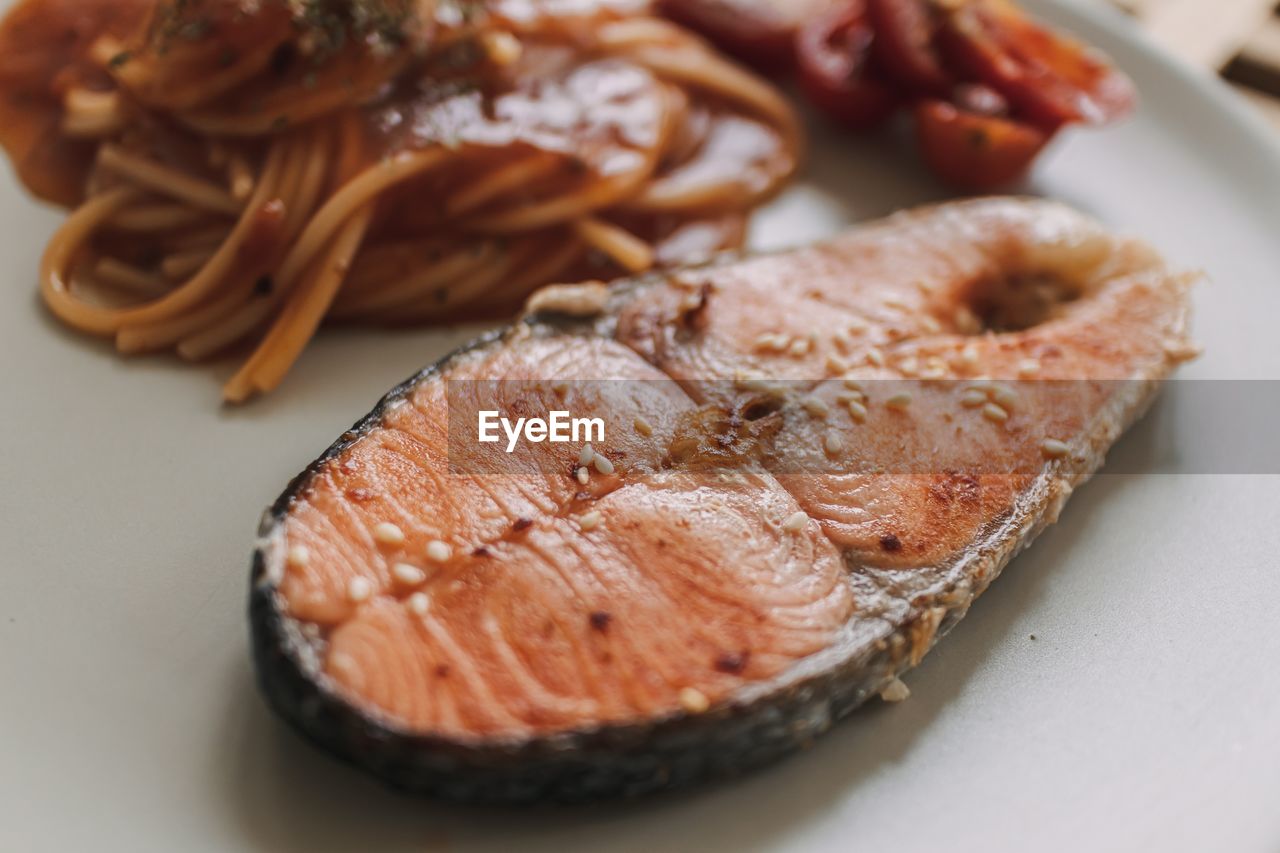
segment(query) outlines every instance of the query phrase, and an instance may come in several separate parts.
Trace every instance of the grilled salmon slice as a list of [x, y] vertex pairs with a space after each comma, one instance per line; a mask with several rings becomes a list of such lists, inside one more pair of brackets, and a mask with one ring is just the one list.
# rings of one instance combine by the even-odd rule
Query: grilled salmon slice
[[[397, 388], [291, 485], [265, 517], [255, 558], [251, 614], [260, 685], [279, 712], [312, 739], [395, 784], [449, 798], [487, 800], [569, 799], [644, 792], [750, 768], [804, 744], [918, 661], [1013, 555], [1048, 523], [1176, 364], [1194, 353], [1186, 338], [1188, 277], [1172, 274], [1144, 244], [1114, 237], [1070, 209], [1043, 202], [987, 199], [900, 215], [816, 247], [623, 283], [556, 287], [536, 295], [523, 321], [446, 359]], [[606, 442], [484, 444], [468, 433], [480, 411], [534, 414], [557, 408], [605, 421]]]
[[684, 272], [632, 299], [620, 312], [617, 336], [702, 401], [741, 408], [777, 379], [781, 390], [809, 390], [775, 442], [784, 449], [770, 467], [855, 565], [921, 566], [957, 558], [1041, 473], [1047, 457], [1062, 454], [1098, 459], [1127, 423], [1121, 415], [1178, 361], [1194, 353], [1186, 338], [1188, 278], [1171, 276], [1147, 245], [1117, 238], [1069, 208], [1048, 203], [983, 201], [902, 214], [829, 243], [794, 253], [757, 258], [720, 269]]
[[[381, 424], [316, 469], [273, 540], [284, 551], [279, 588], [287, 617], [322, 629], [328, 643], [323, 672], [340, 693], [402, 727], [453, 737], [518, 738], [676, 713], [696, 689], [709, 701], [725, 700], [744, 683], [769, 678], [831, 643], [853, 607], [838, 552], [814, 524], [793, 535], [779, 526], [799, 508], [771, 476], [761, 470], [732, 483], [709, 483], [695, 473], [662, 469], [664, 436], [618, 430], [606, 453], [612, 472], [578, 479], [583, 442], [554, 453], [527, 442], [508, 455], [500, 447], [448, 440], [449, 416], [453, 411], [512, 410], [512, 390], [529, 410], [567, 406], [580, 415], [604, 412], [611, 421], [662, 423], [666, 434], [693, 405], [675, 384], [614, 341], [563, 335], [479, 350], [449, 367], [449, 382], [422, 381], [386, 412]], [[558, 378], [610, 379], [556, 388]]]

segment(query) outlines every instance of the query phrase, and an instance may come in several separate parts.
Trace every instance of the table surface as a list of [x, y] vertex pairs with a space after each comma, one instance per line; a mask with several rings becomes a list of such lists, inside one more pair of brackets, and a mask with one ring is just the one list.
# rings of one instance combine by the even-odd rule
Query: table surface
[[1191, 65], [1221, 74], [1280, 131], [1280, 9], [1275, 0], [1109, 0], [1130, 14], [1146, 33], [1168, 53]]

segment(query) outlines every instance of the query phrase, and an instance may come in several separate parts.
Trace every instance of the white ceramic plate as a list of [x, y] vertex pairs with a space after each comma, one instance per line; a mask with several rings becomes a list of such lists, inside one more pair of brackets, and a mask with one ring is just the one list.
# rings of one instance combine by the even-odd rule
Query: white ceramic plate
[[[447, 809], [402, 798], [305, 745], [269, 715], [254, 688], [247, 653], [245, 609], [249, 550], [259, 513], [292, 476], [394, 383], [463, 340], [463, 332], [325, 333], [278, 394], [242, 410], [219, 409], [216, 390], [227, 372], [185, 368], [165, 360], [121, 362], [101, 346], [66, 333], [42, 313], [32, 292], [39, 252], [60, 215], [28, 201], [5, 170], [0, 179], [0, 255], [7, 280], [0, 296], [4, 409], [0, 437], [0, 849], [16, 851], [401, 851], [437, 849], [801, 850], [1273, 850], [1280, 841], [1280, 642], [1275, 602], [1280, 601], [1280, 478], [1272, 476], [1102, 476], [1079, 493], [1066, 512], [908, 680], [914, 696], [897, 707], [873, 702], [802, 756], [738, 782], [636, 804], [512, 813]], [[1184, 72], [1148, 46], [1117, 15], [1081, 8], [1035, 4], [1111, 53], [1136, 79], [1144, 98], [1137, 118], [1118, 129], [1074, 135], [1044, 160], [1028, 189], [1072, 201], [1121, 229], [1147, 236], [1179, 263], [1206, 268], [1215, 281], [1197, 292], [1196, 327], [1208, 353], [1183, 376], [1279, 378], [1280, 163], [1273, 137], [1219, 83]], [[843, 224], [940, 196], [907, 155], [885, 144], [820, 138], [809, 178], [759, 223], [757, 242], [775, 246], [819, 237]], [[1193, 419], [1168, 401], [1157, 414], [1187, 444], [1213, 442], [1212, 418]], [[1141, 427], [1114, 454], [1142, 452]]]

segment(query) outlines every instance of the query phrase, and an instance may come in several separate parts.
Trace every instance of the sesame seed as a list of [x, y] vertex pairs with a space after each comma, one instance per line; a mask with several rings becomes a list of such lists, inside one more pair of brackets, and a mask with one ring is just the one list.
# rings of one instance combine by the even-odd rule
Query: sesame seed
[[955, 325], [961, 332], [968, 333], [973, 333], [981, 330], [981, 322], [977, 316], [969, 307], [961, 305], [955, 311], [953, 321]]
[[393, 546], [403, 544], [405, 540], [405, 535], [399, 526], [389, 522], [380, 522], [373, 529], [373, 536], [376, 542], [385, 545]]
[[522, 46], [520, 41], [511, 33], [503, 31], [489, 32], [483, 40], [485, 49], [491, 59], [496, 65], [503, 66], [510, 65], [519, 59], [522, 53]]
[[416, 592], [409, 596], [406, 603], [409, 609], [416, 614], [421, 615], [425, 614], [428, 610], [430, 606], [430, 599], [427, 594], [420, 592]]
[[1047, 458], [1054, 459], [1066, 456], [1069, 452], [1070, 448], [1066, 443], [1060, 440], [1051, 438], [1048, 438], [1041, 442], [1040, 448], [1042, 452]]
[[590, 472], [588, 468], [584, 467], [578, 467], [575, 473], [575, 477], [579, 484], [584, 486], [588, 484]]
[[858, 423], [863, 423], [867, 420], [868, 412], [864, 404], [856, 400], [850, 400], [847, 405], [851, 418]]
[[935, 334], [941, 331], [941, 324], [936, 318], [930, 315], [924, 315], [921, 319], [921, 327], [928, 333]]
[[996, 384], [991, 388], [991, 399], [1005, 409], [1012, 409], [1018, 400], [1017, 392], [1005, 385]]
[[987, 419], [994, 422], [1003, 422], [1007, 420], [1009, 416], [1008, 412], [998, 404], [991, 402], [987, 402], [982, 408], [982, 415]]
[[885, 363], [885, 358], [883, 352], [877, 348], [873, 347], [866, 352], [866, 359], [869, 364], [876, 366], [883, 366]]
[[603, 475], [607, 476], [613, 474], [615, 469], [613, 463], [605, 456], [598, 454], [594, 457], [593, 464], [597, 471]]
[[861, 319], [853, 319], [846, 327], [847, 333], [851, 336], [856, 336], [865, 332], [869, 328], [867, 322]]
[[359, 603], [368, 600], [372, 593], [372, 586], [369, 580], [363, 577], [356, 577], [349, 582], [347, 591], [349, 600], [354, 603]]
[[1041, 365], [1037, 359], [1022, 359], [1017, 366], [1017, 373], [1019, 377], [1028, 377], [1036, 374], [1040, 371]]
[[824, 400], [810, 395], [802, 398], [800, 402], [802, 407], [811, 417], [820, 418], [825, 418], [829, 416], [830, 412], [830, 407]]
[[847, 372], [851, 366], [849, 362], [843, 358], [835, 355], [829, 355], [826, 361], [826, 368], [829, 373], [837, 375]]
[[594, 449], [590, 443], [586, 443], [579, 454], [578, 461], [579, 466], [585, 466], [591, 464], [594, 455]]
[[652, 435], [654, 431], [653, 427], [648, 421], [641, 417], [637, 417], [634, 421], [633, 425], [636, 432], [643, 436], [648, 437]]
[[836, 456], [842, 452], [844, 448], [844, 443], [840, 434], [834, 431], [830, 431], [825, 435], [824, 442], [824, 449], [828, 456]]
[[679, 700], [681, 705], [687, 712], [694, 713], [703, 713], [709, 709], [710, 703], [705, 694], [695, 688], [687, 687], [681, 690], [679, 694]]
[[900, 371], [905, 375], [912, 376], [919, 372], [919, 360], [915, 357], [908, 357], [900, 361], [898, 366]]
[[784, 520], [782, 524], [782, 529], [787, 532], [798, 532], [806, 527], [810, 517], [803, 511], [797, 511]]
[[1194, 343], [1187, 341], [1175, 341], [1165, 342], [1163, 349], [1167, 357], [1177, 361], [1187, 361], [1198, 357], [1203, 351], [1202, 347]]
[[969, 388], [962, 393], [960, 400], [961, 405], [967, 408], [976, 408], [982, 406], [988, 402], [988, 398], [985, 392], [976, 388]]
[[705, 278], [690, 272], [684, 273], [677, 273], [671, 277], [670, 283], [682, 289], [688, 290], [700, 288], [705, 282]]
[[682, 314], [687, 314], [698, 310], [704, 305], [704, 297], [699, 293], [696, 292], [685, 295], [680, 302], [680, 310]]
[[591, 511], [579, 517], [578, 522], [580, 529], [585, 532], [590, 531], [598, 527], [602, 521], [602, 514], [598, 511]]
[[395, 580], [403, 584], [410, 586], [415, 586], [425, 581], [426, 577], [426, 573], [421, 569], [411, 564], [401, 562], [393, 565], [391, 571]]
[[859, 380], [851, 378], [845, 378], [842, 383], [846, 389], [864, 394], [864, 388]]
[[787, 349], [790, 343], [790, 338], [786, 335], [771, 333], [764, 333], [757, 337], [753, 345], [755, 350], [778, 352]]
[[889, 397], [885, 402], [886, 406], [892, 409], [899, 410], [904, 410], [912, 403], [912, 395], [908, 392], [898, 392]]
[[761, 376], [739, 376], [735, 378], [735, 387], [741, 390], [761, 392], [772, 392], [777, 390], [773, 382]]
[[851, 347], [851, 340], [846, 332], [837, 330], [832, 336], [831, 339], [834, 346], [841, 354], [847, 355]]
[[978, 348], [972, 343], [968, 343], [961, 351], [959, 357], [960, 364], [964, 367], [969, 368], [973, 367], [978, 363], [979, 357]]
[[310, 552], [305, 546], [299, 545], [294, 545], [289, 548], [287, 554], [286, 561], [289, 566], [300, 567], [307, 565], [310, 559]]
[[812, 350], [812, 341], [808, 338], [798, 338], [789, 345], [788, 352], [792, 357], [801, 357], [806, 355]]
[[910, 697], [910, 691], [906, 684], [896, 677], [882, 689], [880, 695], [883, 701], [893, 703], [903, 701]]
[[452, 548], [445, 542], [438, 540], [431, 540], [426, 547], [426, 556], [434, 562], [441, 563], [448, 561], [451, 557], [452, 553]]

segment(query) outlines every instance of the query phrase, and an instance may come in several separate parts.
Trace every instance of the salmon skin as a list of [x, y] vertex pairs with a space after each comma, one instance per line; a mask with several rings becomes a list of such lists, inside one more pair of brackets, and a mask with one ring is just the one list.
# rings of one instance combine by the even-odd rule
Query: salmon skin
[[[250, 613], [258, 680], [270, 704], [308, 739], [398, 787], [453, 800], [523, 802], [641, 794], [741, 772], [807, 744], [872, 695], [901, 696], [900, 674], [915, 665], [1017, 553], [1049, 523], [1123, 430], [1139, 416], [1177, 363], [1195, 354], [1187, 336], [1189, 276], [1173, 274], [1144, 243], [1116, 237], [1069, 208], [1037, 200], [993, 199], [943, 205], [893, 216], [817, 246], [776, 255], [720, 259], [706, 266], [618, 284], [556, 286], [537, 293], [515, 326], [482, 338], [401, 384], [291, 483], [264, 518], [254, 558]], [[503, 460], [510, 476], [493, 477], [466, 468], [503, 450], [450, 440], [449, 410], [517, 407], [509, 382], [582, 414], [605, 414], [616, 427], [601, 446], [524, 444]], [[728, 452], [732, 463], [698, 464]]]

